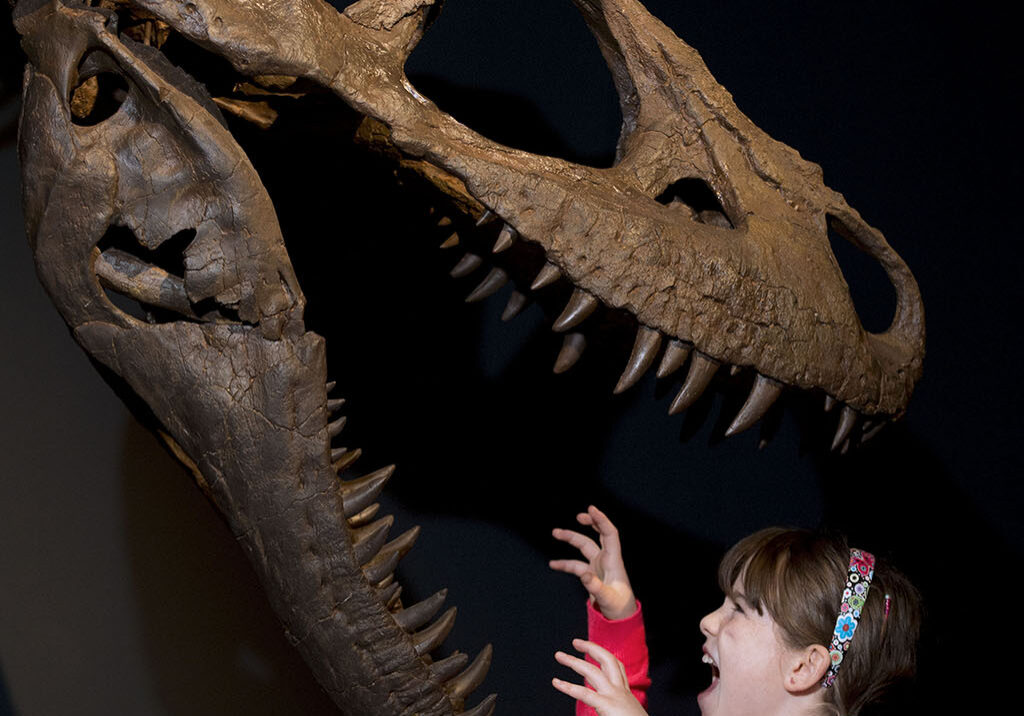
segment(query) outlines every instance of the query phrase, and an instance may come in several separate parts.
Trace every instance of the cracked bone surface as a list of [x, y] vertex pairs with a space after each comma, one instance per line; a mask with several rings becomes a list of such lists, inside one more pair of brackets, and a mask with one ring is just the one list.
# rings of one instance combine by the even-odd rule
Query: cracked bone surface
[[[291, 92], [296, 79], [334, 94], [366, 118], [376, 143], [396, 152], [481, 225], [500, 219], [501, 233], [489, 240], [497, 259], [531, 244], [544, 252], [544, 269], [533, 282], [538, 291], [562, 278], [572, 284], [573, 298], [557, 328], [567, 332], [555, 371], [567, 370], [583, 353], [585, 318], [602, 306], [627, 311], [639, 323], [637, 344], [619, 387], [638, 381], [663, 345], [659, 378], [691, 363], [673, 412], [695, 402], [722, 364], [752, 367], [758, 384], [730, 430], [737, 433], [759, 419], [785, 387], [818, 390], [843, 407], [834, 447], [847, 444], [859, 416], [893, 417], [902, 414], [921, 371], [924, 348], [923, 308], [916, 283], [903, 261], [839, 194], [824, 186], [820, 169], [757, 129], [712, 77], [698, 55], [634, 0], [574, 0], [612, 71], [624, 117], [614, 167], [598, 169], [504, 147], [470, 130], [420, 94], [404, 76], [404, 63], [441, 5], [430, 0], [359, 0], [340, 11], [321, 1], [142, 0], [19, 0], [13, 14], [28, 60], [20, 138], [26, 225], [41, 281], [80, 344], [139, 394], [240, 541], [292, 640], [342, 712], [391, 715], [459, 713], [491, 661], [488, 649], [461, 673], [466, 658], [431, 663], [428, 653], [450, 630], [453, 610], [428, 625], [444, 596], [405, 609], [391, 572], [417, 535], [414, 530], [386, 543], [389, 518], [376, 518], [373, 503], [391, 469], [345, 484], [336, 476], [361, 454], [330, 445], [344, 424], [327, 398], [325, 342], [304, 328], [304, 302], [269, 195], [220, 114], [221, 107], [263, 127], [277, 116], [259, 101], [212, 99], [202, 84], [166, 60], [155, 39], [173, 32], [226, 60], [269, 95]], [[880, 335], [864, 331], [828, 241], [830, 227], [880, 262], [897, 292], [892, 326]], [[683, 203], [658, 201], [686, 180], [706, 183], [721, 209], [693, 211]], [[501, 267], [492, 269], [469, 297], [482, 300], [509, 279]], [[115, 307], [104, 288], [143, 304], [146, 321]], [[451, 272], [459, 278], [475, 272], [485, 259], [469, 250]], [[184, 239], [181, 267], [160, 263], [160, 250]], [[130, 38], [121, 20], [143, 17], [147, 36]], [[468, 713], [489, 714], [495, 701], [488, 697]], [[512, 294], [509, 318], [524, 306], [524, 294]]]

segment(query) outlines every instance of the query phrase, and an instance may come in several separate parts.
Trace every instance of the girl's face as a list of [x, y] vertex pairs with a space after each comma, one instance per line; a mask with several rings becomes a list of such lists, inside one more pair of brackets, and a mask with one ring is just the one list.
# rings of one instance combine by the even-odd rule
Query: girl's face
[[703, 618], [700, 623], [701, 632], [706, 636], [703, 660], [712, 666], [712, 684], [697, 697], [703, 716], [732, 716], [773, 714], [783, 712], [788, 693], [784, 687], [786, 668], [791, 652], [782, 642], [776, 623], [765, 611], [762, 615], [745, 601], [742, 580], [737, 580], [731, 596], [727, 596], [720, 607]]

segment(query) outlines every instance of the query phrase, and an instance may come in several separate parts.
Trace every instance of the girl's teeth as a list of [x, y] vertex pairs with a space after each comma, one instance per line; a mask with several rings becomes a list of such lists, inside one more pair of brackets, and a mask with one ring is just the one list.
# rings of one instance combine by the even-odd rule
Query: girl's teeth
[[702, 657], [702, 662], [707, 664], [714, 665], [714, 661], [713, 660], [708, 654], [704, 654]]

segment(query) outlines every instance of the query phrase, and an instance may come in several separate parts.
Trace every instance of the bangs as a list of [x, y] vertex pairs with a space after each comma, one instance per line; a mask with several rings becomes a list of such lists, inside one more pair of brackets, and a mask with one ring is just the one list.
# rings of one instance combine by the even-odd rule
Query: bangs
[[748, 536], [732, 547], [722, 559], [718, 572], [719, 586], [723, 593], [731, 598], [736, 598], [736, 583], [742, 581], [744, 600], [760, 613], [766, 608], [773, 617], [780, 599], [778, 587], [784, 580], [791, 540], [784, 537], [796, 531], [779, 528], [768, 528]]
[[745, 601], [760, 613], [766, 612], [782, 629], [790, 646], [800, 647], [813, 643], [828, 643], [843, 589], [843, 576], [848, 569], [849, 551], [844, 538], [797, 529], [768, 528], [746, 537], [727, 552], [719, 567], [718, 576], [719, 585], [725, 595], [735, 598], [740, 584]]

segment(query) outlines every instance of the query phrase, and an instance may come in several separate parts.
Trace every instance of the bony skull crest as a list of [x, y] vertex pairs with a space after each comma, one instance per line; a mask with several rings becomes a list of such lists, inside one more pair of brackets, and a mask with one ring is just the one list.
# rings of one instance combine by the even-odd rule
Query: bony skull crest
[[[365, 117], [361, 135], [421, 174], [467, 215], [502, 223], [495, 254], [523, 241], [541, 248], [545, 260], [531, 288], [567, 279], [575, 291], [553, 327], [566, 335], [560, 367], [571, 365], [581, 345], [580, 323], [601, 306], [629, 312], [638, 323], [636, 344], [616, 390], [628, 389], [660, 356], [659, 377], [690, 366], [672, 412], [691, 406], [724, 363], [756, 370], [752, 393], [727, 432], [735, 434], [758, 421], [786, 387], [819, 391], [842, 410], [833, 447], [849, 444], [861, 415], [878, 425], [903, 413], [921, 370], [924, 348], [923, 304], [911, 272], [882, 236], [823, 181], [819, 168], [756, 128], [712, 77], [698, 55], [634, 0], [574, 0], [610, 65], [624, 118], [613, 167], [600, 169], [503, 147], [459, 123], [414, 88], [404, 74], [405, 61], [441, 7], [430, 0], [359, 0], [340, 11], [322, 0], [97, 0], [19, 0], [13, 14], [28, 59], [20, 137], [26, 224], [41, 280], [83, 349], [131, 385], [158, 421], [164, 438], [221, 510], [245, 549], [292, 640], [342, 712], [385, 714], [459, 714], [490, 665], [489, 647], [471, 662], [463, 653], [434, 662], [429, 655], [451, 629], [454, 609], [429, 624], [444, 603], [443, 591], [412, 607], [402, 604], [393, 569], [418, 535], [416, 528], [389, 540], [392, 517], [377, 518], [375, 499], [393, 468], [339, 481], [358, 453], [331, 446], [345, 420], [333, 416], [341, 402], [328, 397], [324, 340], [303, 326], [304, 298], [289, 260], [272, 201], [221, 115], [221, 108], [262, 124], [273, 120], [259, 103], [211, 98], [202, 84], [168, 61], [159, 48], [172, 32], [228, 61], [247, 82], [268, 90], [301, 82], [334, 94]], [[829, 227], [878, 260], [897, 292], [896, 312], [886, 332], [864, 330], [828, 240]], [[694, 206], [679, 189], [695, 182], [711, 191], [711, 205]], [[108, 291], [128, 296], [147, 308], [144, 316], [132, 316], [110, 300]], [[496, 267], [470, 297], [492, 294], [509, 276]], [[495, 701], [489, 696], [467, 713], [489, 714]], [[176, 265], [156, 258], [169, 247], [181, 254]], [[482, 258], [469, 252], [459, 266], [476, 268]]]

